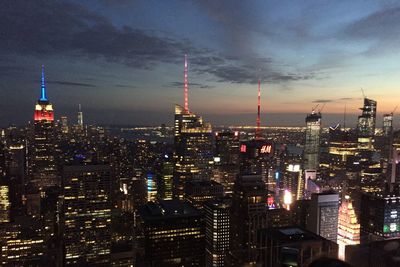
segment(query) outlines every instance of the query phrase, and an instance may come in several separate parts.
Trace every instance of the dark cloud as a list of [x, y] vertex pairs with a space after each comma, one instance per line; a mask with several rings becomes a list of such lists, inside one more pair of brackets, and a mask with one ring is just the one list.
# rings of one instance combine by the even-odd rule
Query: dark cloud
[[184, 51], [196, 50], [184, 41], [177, 41], [148, 34], [147, 32], [127, 27], [117, 28], [107, 19], [91, 12], [82, 6], [64, 1], [28, 0], [18, 0], [14, 1], [0, 1], [0, 30], [1, 36], [0, 51], [4, 53], [15, 53], [36, 55], [41, 56], [59, 54], [66, 55], [85, 56], [90, 59], [95, 58], [103, 58], [111, 62], [117, 62], [138, 68], [150, 68], [158, 62], [175, 63], [177, 58], [181, 58]]
[[333, 99], [317, 99], [312, 101], [312, 103], [329, 103], [343, 101], [347, 101], [360, 100], [361, 98], [344, 97], [343, 98]]
[[347, 101], [359, 100], [361, 98], [356, 98], [346, 97], [342, 97], [344, 98], [341, 98], [338, 100]]
[[[195, 83], [189, 82], [189, 87], [192, 88], [210, 89], [214, 88], [216, 86], [213, 86], [205, 84], [199, 83]], [[184, 84], [183, 82], [172, 82], [163, 86], [165, 87], [182, 88], [183, 88]]]
[[[263, 82], [276, 83], [280, 83], [311, 79], [315, 78], [315, 74], [311, 73], [304, 74], [300, 73], [288, 73], [273, 71], [267, 71], [259, 70], [253, 67], [245, 65], [225, 65], [221, 66], [211, 66], [208, 68], [203, 68], [199, 70], [199, 72], [208, 73], [212, 74], [217, 77], [219, 82], [243, 83], [256, 84], [260, 78]], [[265, 66], [266, 69], [271, 67]]]
[[350, 38], [375, 39], [388, 39], [393, 40], [393, 38], [398, 39], [400, 32], [399, 17], [400, 19], [400, 7], [391, 7], [381, 10], [377, 11], [359, 20], [358, 20], [347, 26], [345, 30], [345, 35]]
[[318, 99], [311, 102], [314, 103], [330, 103], [334, 101], [335, 100], [329, 99]]
[[253, 33], [260, 33], [264, 35], [273, 36], [274, 34], [271, 25], [265, 23], [264, 19], [261, 19], [269, 16], [259, 9], [256, 3], [252, 1], [232, 0], [222, 0], [218, 1], [210, 0], [192, 0], [196, 5], [203, 10], [208, 17], [223, 29], [221, 36], [219, 36], [219, 41], [220, 41], [229, 55], [238, 55], [243, 57], [255, 55]]
[[354, 40], [362, 42], [366, 41], [370, 41], [369, 47], [362, 52], [362, 54], [368, 56], [372, 55], [373, 56], [385, 54], [391, 54], [400, 52], [399, 46], [397, 45], [400, 40], [400, 26], [399, 22], [400, 14], [400, 8], [397, 4], [397, 6], [386, 7], [358, 20], [347, 26], [343, 33], [344, 38], [352, 41]]
[[[253, 54], [249, 56], [244, 56], [240, 54], [233, 54], [222, 55], [208, 49], [196, 47], [187, 39], [178, 40], [164, 36], [160, 36], [152, 32], [125, 26], [118, 27], [112, 24], [110, 20], [91, 11], [81, 5], [72, 2], [62, 1], [32, 0], [16, 0], [14, 1], [0, 1], [0, 36], [2, 40], [0, 44], [0, 54], [7, 54], [14, 53], [22, 55], [33, 55], [41, 58], [53, 55], [80, 58], [85, 58], [89, 60], [103, 59], [109, 62], [124, 64], [132, 68], [145, 69], [152, 69], [159, 63], [181, 64], [183, 54], [190, 52], [191, 71], [201, 74], [211, 74], [220, 82], [243, 83], [256, 83], [258, 78], [271, 83], [279, 83], [311, 79], [316, 78], [314, 73], [290, 73], [280, 70], [270, 58], [259, 57]], [[219, 19], [229, 23], [232, 19], [224, 12]], [[228, 9], [235, 14], [239, 12], [233, 7]], [[249, 9], [247, 13], [251, 14], [255, 10]], [[209, 0], [208, 5], [214, 6]], [[236, 3], [241, 6], [240, 2]]]
[[113, 86], [120, 88], [137, 88], [137, 86], [131, 85], [117, 84], [116, 84]]
[[130, 4], [133, 4], [137, 1], [135, 0], [116, 0], [118, 1], [112, 0], [97, 0], [101, 3], [107, 6], [118, 6], [118, 7], [122, 6], [124, 7]]
[[64, 81], [51, 80], [47, 80], [46, 83], [49, 84], [64, 85], [69, 86], [86, 87], [96, 87], [96, 85], [87, 83], [74, 82]]

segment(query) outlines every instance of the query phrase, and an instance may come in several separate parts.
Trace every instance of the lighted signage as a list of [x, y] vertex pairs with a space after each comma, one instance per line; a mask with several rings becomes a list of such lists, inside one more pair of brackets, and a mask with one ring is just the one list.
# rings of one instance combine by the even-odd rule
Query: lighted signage
[[285, 190], [284, 193], [284, 197], [283, 201], [285, 205], [290, 205], [292, 202], [292, 195], [290, 191], [289, 190]]
[[247, 146], [244, 144], [243, 143], [240, 147], [240, 151], [241, 153], [245, 153], [247, 150]]
[[274, 197], [272, 196], [268, 196], [267, 200], [267, 204], [269, 208], [274, 207]]
[[272, 149], [272, 145], [263, 145], [260, 150], [260, 153], [263, 154], [267, 154], [271, 153]]
[[293, 172], [299, 172], [300, 170], [300, 165], [298, 164], [289, 164], [288, 169], [288, 171]]

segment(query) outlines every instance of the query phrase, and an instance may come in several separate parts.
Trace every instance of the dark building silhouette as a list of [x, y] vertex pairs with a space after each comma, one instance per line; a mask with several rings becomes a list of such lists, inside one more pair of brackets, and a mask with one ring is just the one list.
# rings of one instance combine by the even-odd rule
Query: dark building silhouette
[[163, 200], [158, 203], [150, 202], [143, 206], [140, 211], [141, 218], [144, 237], [145, 259], [147, 266], [204, 266], [205, 256], [205, 233], [204, 218], [202, 214], [188, 202], [177, 200]]
[[63, 243], [64, 266], [107, 266], [110, 264], [111, 242], [111, 210], [112, 206], [111, 199], [111, 168], [107, 165], [77, 165], [75, 166], [65, 166], [63, 172], [63, 194], [61, 218], [61, 232]]
[[261, 230], [259, 234], [259, 249], [260, 253], [258, 262], [260, 266], [271, 267], [278, 267], [283, 266], [287, 267], [292, 266], [307, 266], [313, 261], [323, 256], [337, 257], [338, 248], [337, 244], [320, 236], [299, 227], [284, 227], [282, 228], [271, 228]]

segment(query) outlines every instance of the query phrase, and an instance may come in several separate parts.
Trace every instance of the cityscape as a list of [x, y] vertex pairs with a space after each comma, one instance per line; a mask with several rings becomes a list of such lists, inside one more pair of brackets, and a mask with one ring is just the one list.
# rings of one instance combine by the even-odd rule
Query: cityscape
[[[374, 84], [342, 94], [341, 90], [314, 89], [310, 99], [307, 92], [289, 88], [310, 79], [326, 84], [326, 78], [277, 73], [269, 59], [260, 55], [249, 75], [242, 70], [221, 70], [221, 58], [212, 57], [213, 66], [201, 66], [201, 53], [210, 53], [209, 49], [186, 45], [167, 39], [162, 42], [131, 26], [118, 27], [118, 19], [106, 20], [117, 13], [129, 23], [124, 10], [156, 8], [165, 7], [161, 2], [107, 1], [78, 3], [71, 1], [19, 1], [0, 2], [0, 35], [6, 44], [0, 46], [0, 87], [4, 94], [0, 123], [0, 266], [116, 266], [124, 267], [185, 266], [330, 267], [383, 267], [400, 266], [400, 133], [397, 112], [397, 89], [385, 88], [380, 95]], [[139, 50], [122, 53], [127, 61], [120, 61], [115, 54], [100, 59], [94, 54], [64, 54], [71, 42], [49, 29], [60, 27], [67, 20], [66, 30], [86, 29], [75, 42], [89, 42], [92, 51], [101, 51], [102, 42], [123, 41], [122, 35], [141, 36]], [[65, 75], [63, 65], [76, 64], [75, 79], [97, 71], [99, 81], [111, 81], [118, 71], [101, 72], [101, 64], [120, 65], [121, 78], [126, 67], [136, 73], [138, 82], [125, 87], [122, 83], [105, 92], [87, 80], [56, 80], [57, 75]], [[221, 1], [220, 5], [203, 2], [181, 3], [194, 12], [201, 5], [224, 22], [231, 13], [245, 25], [251, 18], [234, 13], [235, 8], [244, 11], [276, 7], [281, 12], [282, 7], [256, 1], [251, 4], [237, 4]], [[214, 114], [210, 105], [218, 100], [219, 86], [250, 88], [240, 98], [251, 97], [245, 119], [229, 103], [235, 99], [226, 92]], [[31, 26], [12, 20], [25, 14], [31, 19], [32, 25], [46, 27], [45, 48], [55, 55], [45, 55], [39, 50], [31, 52], [24, 43], [31, 38]], [[400, 19], [400, 8], [388, 2], [384, 7], [369, 4], [362, 9], [370, 19], [385, 15]], [[160, 78], [148, 74], [171, 76], [174, 85], [163, 93], [141, 85], [144, 79], [157, 83]], [[123, 114], [123, 98], [130, 102], [130, 91], [141, 92], [132, 101], [139, 106], [148, 104], [148, 110], [142, 108], [131, 120]], [[171, 7], [157, 11], [161, 16], [142, 22], [150, 27], [156, 20], [169, 30], [169, 8], [179, 17], [172, 0]], [[92, 33], [99, 24], [116, 35], [102, 39]], [[166, 51], [154, 49], [156, 44], [174, 52], [163, 60], [153, 59]], [[6, 88], [2, 82], [18, 74], [14, 89]], [[28, 95], [19, 86], [33, 88], [35, 97], [27, 99]], [[308, 103], [303, 112], [297, 108], [297, 98]], [[184, 17], [190, 27], [204, 20]], [[306, 4], [294, 3], [287, 11], [305, 8]], [[242, 112], [247, 100], [237, 102], [237, 110]], [[43, 44], [42, 29], [38, 29], [38, 43]], [[345, 10], [341, 3], [328, 12]], [[11, 100], [20, 95], [27, 105]], [[288, 111], [274, 109], [287, 103]], [[291, 119], [279, 121], [280, 112]], [[237, 27], [233, 35], [239, 39], [241, 32]], [[158, 106], [168, 105], [168, 110], [156, 110]], [[322, 5], [315, 8], [323, 13], [327, 10]], [[280, 94], [286, 94], [285, 102], [280, 102]], [[154, 103], [144, 101], [150, 96], [154, 97]], [[238, 61], [227, 56], [224, 62]], [[19, 68], [20, 63], [35, 66]], [[199, 89], [208, 91], [205, 99]], [[216, 27], [205, 32], [217, 33]], [[33, 71], [36, 79], [27, 78]], [[200, 25], [198, 35], [205, 34]], [[43, 57], [44, 64], [36, 64]], [[273, 92], [280, 86], [280, 93]], [[121, 48], [119, 43], [111, 47]]]

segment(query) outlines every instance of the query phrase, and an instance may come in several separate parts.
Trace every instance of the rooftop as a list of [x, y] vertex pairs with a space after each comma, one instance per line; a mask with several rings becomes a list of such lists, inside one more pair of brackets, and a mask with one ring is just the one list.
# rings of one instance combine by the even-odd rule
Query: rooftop
[[144, 220], [159, 219], [171, 218], [178, 217], [185, 217], [200, 216], [200, 212], [193, 206], [189, 202], [185, 201], [175, 200], [164, 200], [157, 203], [153, 202], [149, 202], [141, 208], [140, 213]]
[[262, 232], [262, 236], [267, 236], [273, 239], [277, 240], [281, 243], [293, 242], [308, 241], [323, 241], [328, 240], [322, 237], [307, 230], [303, 229], [299, 227], [282, 227], [278, 228], [273, 228], [263, 229]]

